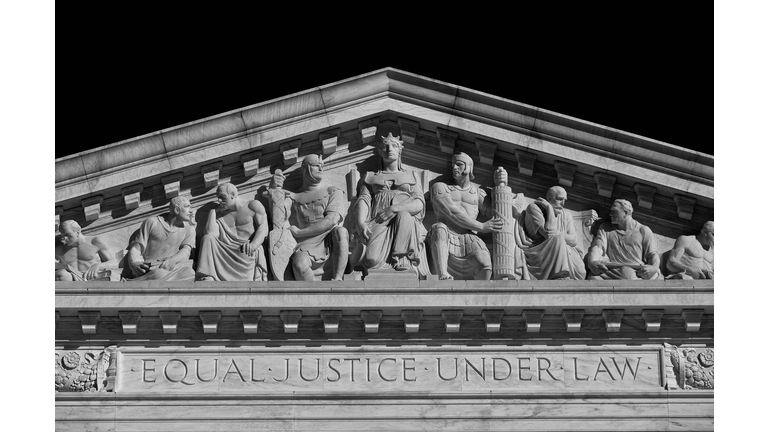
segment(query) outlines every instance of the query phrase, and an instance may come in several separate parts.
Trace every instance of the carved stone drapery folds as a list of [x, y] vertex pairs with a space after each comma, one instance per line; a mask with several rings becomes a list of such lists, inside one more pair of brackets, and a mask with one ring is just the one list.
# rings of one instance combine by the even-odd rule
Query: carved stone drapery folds
[[110, 347], [103, 350], [55, 350], [55, 392], [92, 392], [113, 391], [116, 366], [116, 347]]
[[[695, 389], [714, 389], [714, 348], [701, 348], [677, 347], [669, 344], [665, 344], [666, 356], [674, 372], [674, 376], [676, 387], [686, 390]], [[670, 388], [674, 388], [674, 385], [669, 385]]]

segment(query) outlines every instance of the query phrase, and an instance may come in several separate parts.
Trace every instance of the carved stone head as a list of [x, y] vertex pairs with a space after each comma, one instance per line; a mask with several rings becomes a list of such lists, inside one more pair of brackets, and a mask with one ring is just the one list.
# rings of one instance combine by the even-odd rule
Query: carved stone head
[[463, 153], [458, 153], [453, 155], [452, 160], [453, 177], [457, 178], [466, 173], [469, 175], [469, 179], [472, 180], [474, 179], [473, 168], [474, 162], [467, 154]]
[[401, 158], [404, 143], [399, 137], [394, 137], [390, 131], [387, 137], [382, 136], [381, 143], [379, 146], [379, 154], [384, 165], [388, 165], [396, 161], [397, 161], [397, 169], [402, 170], [400, 158]]
[[59, 228], [61, 235], [60, 241], [65, 245], [70, 247], [76, 245], [81, 232], [81, 228], [77, 222], [73, 220], [67, 220], [62, 222]]
[[316, 184], [322, 182], [324, 168], [324, 164], [321, 156], [313, 154], [307, 156], [303, 159], [301, 167], [305, 184]]
[[232, 210], [236, 210], [236, 201], [238, 194], [237, 188], [233, 184], [229, 183], [224, 183], [219, 185], [217, 189], [216, 196], [219, 203], [219, 210], [223, 211]]

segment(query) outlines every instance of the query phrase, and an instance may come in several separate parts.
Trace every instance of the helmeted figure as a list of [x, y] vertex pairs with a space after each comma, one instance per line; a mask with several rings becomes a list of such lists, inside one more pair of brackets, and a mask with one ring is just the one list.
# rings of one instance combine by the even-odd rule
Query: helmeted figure
[[[431, 188], [431, 200], [438, 222], [432, 225], [429, 235], [433, 264], [439, 279], [472, 279], [489, 280], [492, 275], [491, 255], [484, 241], [478, 237], [476, 233], [486, 233], [501, 229], [503, 223], [496, 217], [483, 223], [476, 220], [481, 211], [485, 216], [493, 211], [488, 204], [490, 199], [484, 190], [471, 183], [474, 178], [473, 169], [473, 161], [466, 153], [457, 153], [452, 158], [452, 174], [456, 184], [448, 184], [441, 182], [434, 183]], [[500, 181], [500, 169], [495, 178], [497, 185]]]
[[[349, 237], [347, 229], [342, 225], [347, 214], [348, 204], [344, 190], [323, 182], [324, 167], [322, 158], [317, 155], [307, 155], [302, 162], [303, 183], [301, 188], [294, 193], [281, 190], [286, 176], [279, 170], [275, 171], [269, 191], [272, 202], [273, 226], [276, 219], [283, 222], [270, 233], [272, 251], [270, 257], [276, 278], [281, 280], [284, 275], [285, 257], [289, 257], [295, 280], [313, 281], [316, 277], [341, 281], [348, 262], [349, 250]], [[285, 237], [290, 235], [295, 241], [295, 245]], [[292, 225], [289, 221], [293, 214], [296, 223]], [[282, 245], [290, 245], [291, 249], [284, 249]]]
[[422, 223], [425, 213], [425, 199], [416, 172], [402, 168], [401, 157], [404, 142], [390, 133], [387, 137], [383, 137], [379, 145], [380, 169], [376, 172], [367, 172], [361, 182], [357, 200], [354, 205], [354, 223], [361, 240], [360, 248], [353, 253], [353, 266], [360, 266], [365, 270], [386, 268], [390, 267], [398, 271], [404, 271], [415, 267], [418, 274], [423, 275], [429, 273], [424, 244], [426, 230]]

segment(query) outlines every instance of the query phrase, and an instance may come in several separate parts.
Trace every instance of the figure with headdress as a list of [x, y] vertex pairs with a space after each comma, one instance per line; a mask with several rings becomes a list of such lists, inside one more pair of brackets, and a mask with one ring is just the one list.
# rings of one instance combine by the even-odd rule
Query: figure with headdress
[[[348, 230], [342, 225], [347, 214], [348, 204], [344, 190], [323, 182], [324, 163], [320, 155], [308, 155], [303, 160], [301, 166], [303, 183], [300, 189], [293, 193], [281, 190], [286, 177], [280, 170], [276, 170], [269, 189], [272, 205], [273, 221], [279, 220], [283, 223], [270, 233], [271, 259], [272, 267], [277, 279], [282, 280], [287, 263], [282, 262], [282, 255], [290, 256], [291, 269], [295, 280], [311, 281], [318, 277], [322, 279], [342, 280], [348, 262], [349, 250], [349, 239]], [[282, 245], [290, 245], [291, 249], [283, 252]], [[291, 215], [295, 216], [296, 224], [289, 223]], [[291, 237], [294, 241], [288, 241], [287, 235]]]
[[353, 255], [353, 266], [360, 266], [366, 270], [388, 268], [403, 272], [414, 267], [420, 276], [428, 273], [424, 243], [426, 231], [422, 223], [425, 213], [425, 199], [416, 172], [402, 168], [401, 159], [403, 141], [389, 133], [388, 137], [382, 137], [378, 150], [380, 158], [379, 170], [375, 172], [368, 172], [361, 181], [357, 200], [354, 205], [354, 224], [362, 243]]
[[593, 239], [586, 259], [588, 268], [590, 272], [588, 279], [661, 279], [661, 274], [659, 270], [660, 258], [657, 249], [655, 237], [650, 228], [633, 219], [633, 207], [629, 201], [622, 199], [616, 199], [610, 210], [610, 222], [602, 223]]
[[[502, 230], [503, 222], [499, 217], [494, 217], [484, 222], [477, 221], [478, 215], [492, 213], [492, 207], [488, 205], [490, 199], [484, 190], [471, 183], [474, 178], [473, 169], [473, 161], [466, 153], [459, 153], [452, 156], [452, 173], [455, 184], [449, 184], [441, 182], [434, 183], [431, 189], [431, 200], [438, 222], [432, 225], [429, 235], [433, 264], [440, 280], [455, 279], [465, 280], [469, 279], [488, 280], [492, 277], [492, 263], [490, 253], [484, 241], [476, 234]], [[506, 183], [506, 172], [498, 169], [494, 178], [496, 184]]]

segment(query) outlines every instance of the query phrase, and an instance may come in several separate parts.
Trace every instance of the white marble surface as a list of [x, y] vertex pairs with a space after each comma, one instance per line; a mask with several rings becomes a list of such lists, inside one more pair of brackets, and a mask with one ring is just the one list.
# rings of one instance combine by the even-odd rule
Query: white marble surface
[[390, 394], [479, 394], [491, 392], [497, 395], [552, 391], [570, 393], [605, 391], [629, 392], [664, 388], [658, 348], [597, 347], [523, 348], [519, 347], [484, 349], [461, 346], [448, 346], [437, 348], [311, 348], [289, 347], [279, 349], [261, 348], [195, 348], [155, 349], [119, 348], [116, 387], [115, 392], [148, 394], [169, 392], [184, 393], [332, 394], [359, 395], [364, 396]]
[[317, 397], [308, 395], [243, 395], [199, 394], [192, 398], [175, 392], [143, 397], [132, 395], [67, 394], [56, 396], [56, 430], [105, 430], [136, 431], [157, 430], [180, 431], [283, 430], [319, 431], [324, 430], [413, 430], [432, 431], [499, 430], [563, 430], [567, 431], [628, 430], [714, 430], [714, 394], [710, 391], [691, 392], [654, 390], [643, 392], [600, 392], [578, 395], [568, 395], [537, 392], [514, 396], [500, 396], [490, 393], [459, 397], [442, 395], [422, 396]]

